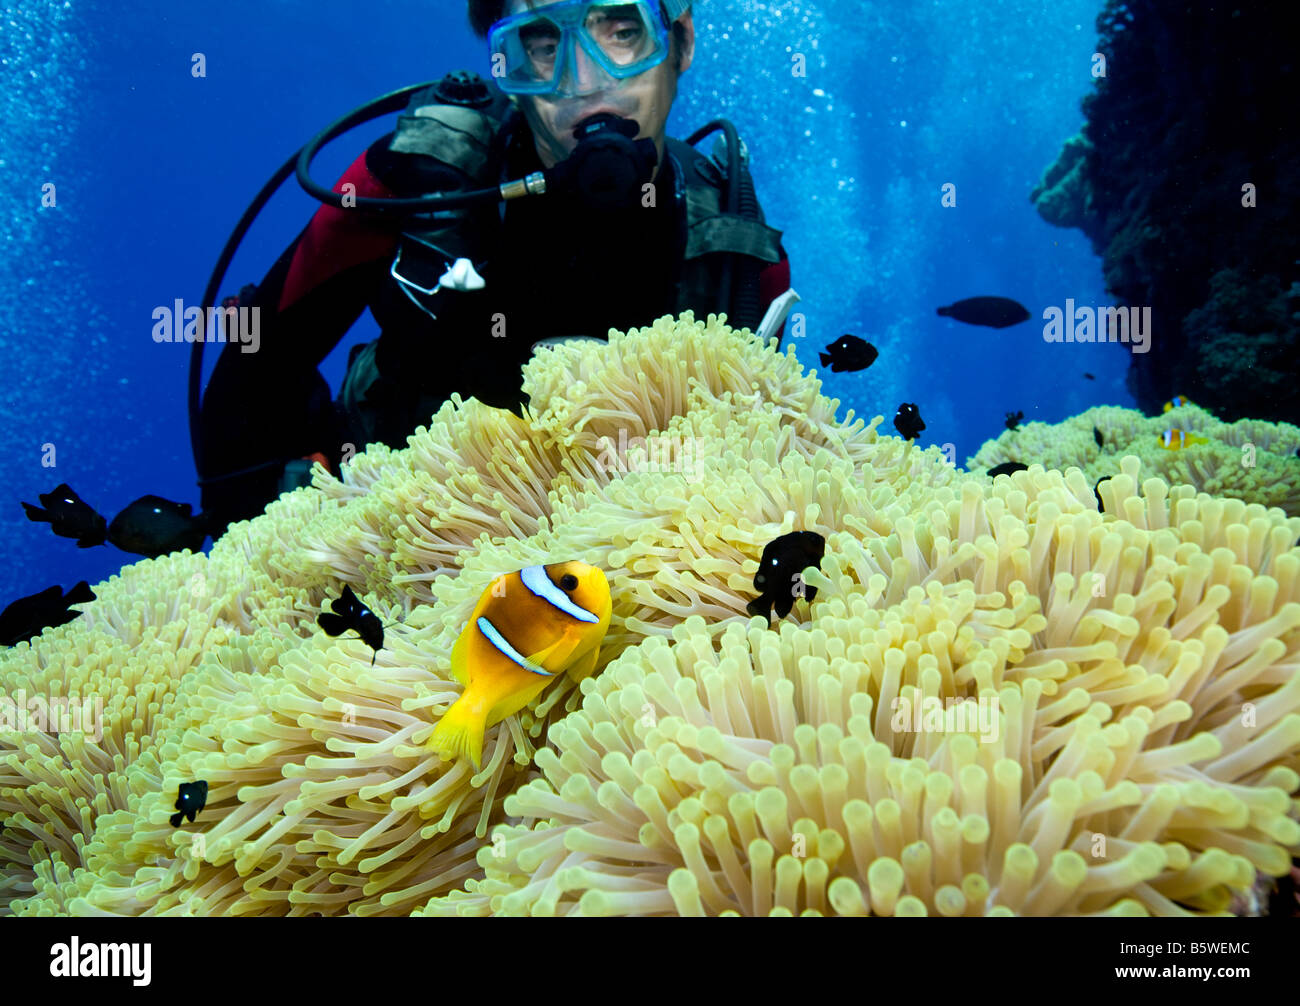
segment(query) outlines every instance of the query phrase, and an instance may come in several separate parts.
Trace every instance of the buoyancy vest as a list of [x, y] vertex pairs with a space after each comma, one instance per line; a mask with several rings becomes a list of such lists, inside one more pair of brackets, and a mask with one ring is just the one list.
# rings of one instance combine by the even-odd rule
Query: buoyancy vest
[[[781, 232], [768, 226], [756, 199], [741, 213], [729, 214], [724, 209], [725, 166], [671, 136], [666, 142], [666, 156], [673, 158], [673, 175], [684, 210], [685, 247], [674, 290], [675, 314], [691, 308], [699, 319], [710, 313], [726, 313], [731, 326], [755, 329], [762, 317], [758, 296], [737, 296], [742, 285], [755, 286], [759, 269], [782, 260]], [[489, 188], [508, 180], [504, 173], [505, 149], [512, 133], [522, 127], [522, 116], [508, 98], [488, 80], [460, 95], [441, 84], [415, 95], [398, 122], [389, 149], [395, 153], [420, 155], [431, 160], [435, 172], [446, 178], [448, 188]], [[469, 207], [437, 214], [403, 230], [393, 270], [406, 279], [408, 289], [434, 290], [450, 261], [463, 257], [478, 263], [494, 226], [500, 226], [506, 203], [491, 209]], [[730, 289], [724, 289], [723, 278], [727, 258], [732, 257]], [[749, 175], [742, 161], [741, 173]]]

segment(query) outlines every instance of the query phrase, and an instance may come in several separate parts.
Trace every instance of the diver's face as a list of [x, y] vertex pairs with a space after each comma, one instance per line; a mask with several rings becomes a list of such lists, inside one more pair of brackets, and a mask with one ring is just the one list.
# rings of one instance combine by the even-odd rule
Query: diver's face
[[[605, 112], [634, 120], [639, 126], [638, 138], [652, 138], [662, 161], [667, 116], [676, 95], [678, 77], [692, 62], [694, 37], [692, 16], [689, 11], [679, 19], [686, 30], [680, 53], [680, 71], [675, 68], [672, 52], [659, 64], [636, 76], [616, 81], [607, 76], [579, 45], [575, 44], [568, 93], [541, 96], [521, 95], [516, 99], [530, 126], [541, 161], [547, 169], [568, 157], [578, 143], [572, 132], [575, 126], [592, 115]], [[510, 0], [505, 15], [543, 8], [564, 0]]]

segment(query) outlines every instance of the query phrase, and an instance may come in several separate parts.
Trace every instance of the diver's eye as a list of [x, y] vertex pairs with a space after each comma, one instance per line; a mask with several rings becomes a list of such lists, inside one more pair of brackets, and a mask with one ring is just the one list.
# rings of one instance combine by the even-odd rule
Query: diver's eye
[[573, 574], [566, 574], [560, 579], [559, 586], [566, 591], [572, 591], [578, 586], [578, 580]]
[[528, 56], [535, 61], [549, 63], [554, 61], [558, 47], [557, 43], [548, 41], [543, 43], [531, 43], [528, 48]]

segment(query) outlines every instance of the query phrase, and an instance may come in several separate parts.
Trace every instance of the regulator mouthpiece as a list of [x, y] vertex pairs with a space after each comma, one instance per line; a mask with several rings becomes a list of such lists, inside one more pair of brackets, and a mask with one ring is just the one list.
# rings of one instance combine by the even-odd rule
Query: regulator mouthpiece
[[601, 112], [584, 120], [573, 129], [578, 144], [568, 158], [547, 172], [548, 190], [561, 191], [592, 210], [607, 211], [630, 207], [638, 199], [643, 185], [649, 182], [657, 162], [657, 151], [651, 139], [633, 140], [640, 128], [636, 121]]

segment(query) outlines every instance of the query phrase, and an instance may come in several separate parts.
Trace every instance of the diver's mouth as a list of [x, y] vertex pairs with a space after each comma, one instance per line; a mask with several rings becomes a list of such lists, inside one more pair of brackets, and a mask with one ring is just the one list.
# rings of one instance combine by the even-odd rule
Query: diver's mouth
[[586, 123], [593, 118], [600, 115], [607, 115], [622, 119], [629, 118], [611, 107], [599, 106], [594, 108], [583, 110], [578, 116], [572, 128], [567, 131], [574, 139], [578, 139], [578, 130]]

